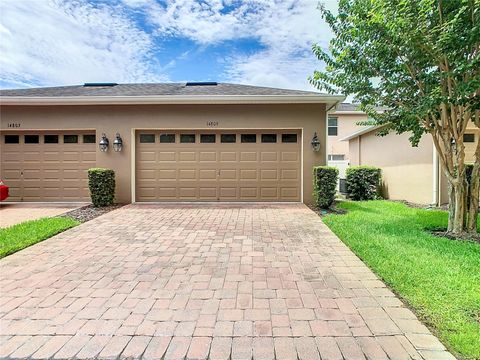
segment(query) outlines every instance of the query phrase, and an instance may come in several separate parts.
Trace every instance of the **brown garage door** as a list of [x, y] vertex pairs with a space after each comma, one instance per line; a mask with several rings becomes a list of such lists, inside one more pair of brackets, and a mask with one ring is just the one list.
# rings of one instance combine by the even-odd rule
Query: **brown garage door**
[[300, 131], [295, 130], [235, 131], [153, 131], [143, 130], [136, 133], [136, 201], [301, 201], [301, 146]]
[[78, 131], [67, 132], [53, 131], [43, 132], [3, 132], [1, 144], [1, 177], [10, 188], [10, 201], [90, 201], [87, 181], [87, 169], [96, 166], [96, 144], [94, 132]]

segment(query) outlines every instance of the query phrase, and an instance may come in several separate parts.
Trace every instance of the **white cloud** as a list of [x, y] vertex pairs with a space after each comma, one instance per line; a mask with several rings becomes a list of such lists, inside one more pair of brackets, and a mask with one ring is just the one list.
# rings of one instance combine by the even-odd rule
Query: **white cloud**
[[98, 81], [135, 82], [167, 80], [163, 76], [155, 74], [153, 66], [148, 57], [152, 46], [151, 37], [137, 27], [119, 7], [104, 5], [93, 6], [81, 0], [72, 2], [37, 0], [7, 0], [0, 3], [0, 77], [3, 83], [10, 86], [49, 85], [71, 84]]
[[[157, 33], [162, 36], [177, 36], [189, 38], [202, 46], [217, 44], [223, 41], [250, 38], [256, 39], [263, 45], [263, 49], [248, 55], [233, 54], [226, 59], [227, 69], [223, 76], [226, 80], [252, 84], [305, 89], [312, 89], [307, 80], [308, 76], [322, 65], [314, 58], [310, 47], [316, 42], [326, 47], [331, 35], [330, 31], [317, 10], [318, 0], [204, 0], [200, 2], [195, 0], [166, 0], [161, 3], [151, 0], [123, 0], [125, 4], [142, 9], [148, 14], [149, 21], [157, 27]], [[334, 9], [337, 5], [337, 0], [325, 0], [327, 8]]]

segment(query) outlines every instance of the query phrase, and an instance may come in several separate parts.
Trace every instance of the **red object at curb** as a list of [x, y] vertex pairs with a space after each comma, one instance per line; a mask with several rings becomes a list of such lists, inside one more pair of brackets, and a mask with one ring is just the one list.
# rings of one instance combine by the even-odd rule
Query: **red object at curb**
[[0, 180], [0, 201], [2, 201], [8, 198], [9, 194], [9, 187], [3, 183], [3, 180]]

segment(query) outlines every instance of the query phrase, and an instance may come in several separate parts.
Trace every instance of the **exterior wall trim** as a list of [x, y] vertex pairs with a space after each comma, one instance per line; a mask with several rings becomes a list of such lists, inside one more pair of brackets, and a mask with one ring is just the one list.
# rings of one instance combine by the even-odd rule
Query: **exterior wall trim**
[[333, 95], [325, 95], [320, 95], [249, 95], [218, 95], [176, 96], [172, 95], [150, 96], [73, 96], [51, 97], [0, 97], [0, 103], [2, 106], [9, 105], [103, 105], [119, 104], [134, 105], [157, 104], [255, 104], [300, 103], [326, 103], [327, 105], [334, 105], [339, 102], [344, 100], [345, 96]]

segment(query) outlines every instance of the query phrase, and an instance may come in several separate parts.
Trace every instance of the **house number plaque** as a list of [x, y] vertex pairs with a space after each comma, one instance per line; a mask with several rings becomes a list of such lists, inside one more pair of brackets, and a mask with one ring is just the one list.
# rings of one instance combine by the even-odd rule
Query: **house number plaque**
[[218, 127], [219, 123], [218, 121], [207, 121], [206, 124], [209, 127]]
[[7, 127], [10, 128], [17, 128], [21, 127], [21, 124], [19, 123], [8, 123]]

